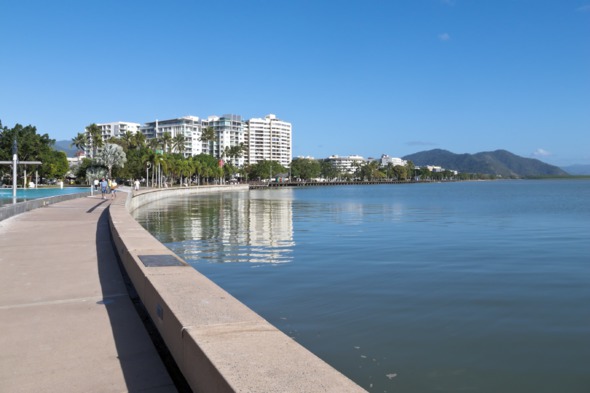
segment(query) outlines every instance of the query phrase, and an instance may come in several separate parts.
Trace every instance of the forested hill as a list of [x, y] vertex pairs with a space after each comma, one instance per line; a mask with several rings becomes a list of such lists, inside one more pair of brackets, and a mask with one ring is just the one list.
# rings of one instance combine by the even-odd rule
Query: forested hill
[[77, 151], [76, 147], [69, 146], [71, 145], [71, 140], [62, 140], [60, 141], [56, 141], [54, 148], [56, 150], [65, 152], [67, 157], [74, 157]]
[[568, 173], [557, 167], [542, 162], [536, 159], [524, 158], [511, 153], [505, 150], [498, 150], [491, 152], [482, 152], [474, 154], [457, 154], [441, 149], [435, 149], [429, 151], [419, 152], [403, 157], [404, 160], [411, 160], [416, 166], [431, 165], [440, 166], [446, 169], [455, 170], [464, 173], [477, 173], [494, 175], [498, 175], [506, 178], [515, 177], [556, 176], [567, 176]]

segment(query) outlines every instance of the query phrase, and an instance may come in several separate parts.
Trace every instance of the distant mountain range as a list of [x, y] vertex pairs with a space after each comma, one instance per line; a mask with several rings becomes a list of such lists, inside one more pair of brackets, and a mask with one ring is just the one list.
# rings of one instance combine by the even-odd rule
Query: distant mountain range
[[577, 175], [575, 176], [584, 175], [590, 175], [590, 165], [569, 165], [571, 166], [561, 167], [561, 169], [572, 175]]
[[76, 154], [78, 150], [75, 146], [71, 147], [70, 144], [71, 144], [71, 140], [62, 140], [60, 141], [56, 141], [55, 146], [54, 144], [54, 149], [58, 151], [62, 151], [66, 153], [67, 157], [74, 157]]
[[456, 170], [463, 173], [476, 173], [500, 176], [507, 178], [514, 178], [544, 176], [569, 176], [567, 172], [558, 167], [544, 163], [536, 159], [524, 158], [516, 155], [505, 150], [498, 150], [491, 152], [482, 152], [474, 154], [457, 154], [441, 149], [435, 149], [433, 150], [420, 152], [403, 157], [404, 160], [410, 160], [417, 166], [431, 165], [440, 166], [446, 169], [452, 170]]

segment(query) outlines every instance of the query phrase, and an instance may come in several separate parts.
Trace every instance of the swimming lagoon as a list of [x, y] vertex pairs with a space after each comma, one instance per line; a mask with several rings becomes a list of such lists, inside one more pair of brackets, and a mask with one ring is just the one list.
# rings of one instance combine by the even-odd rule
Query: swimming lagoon
[[56, 187], [49, 187], [45, 188], [33, 188], [23, 189], [21, 188], [17, 189], [16, 201], [13, 201], [13, 192], [12, 188], [0, 188], [0, 206], [8, 204], [17, 203], [37, 199], [69, 194], [84, 193], [86, 192], [90, 194], [90, 187], [66, 187], [62, 188]]

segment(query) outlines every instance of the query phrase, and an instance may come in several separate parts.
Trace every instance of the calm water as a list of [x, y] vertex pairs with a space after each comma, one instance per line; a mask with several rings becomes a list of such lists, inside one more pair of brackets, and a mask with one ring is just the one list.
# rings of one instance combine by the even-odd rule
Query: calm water
[[[87, 192], [90, 193], [90, 187], [64, 187], [63, 189], [55, 187], [57, 188], [17, 189], [16, 202], [21, 202], [36, 199], [68, 194]], [[0, 206], [13, 203], [12, 196], [13, 191], [12, 188], [0, 188]]]
[[590, 392], [590, 181], [578, 180], [470, 182], [462, 183], [326, 187], [238, 192], [170, 200], [146, 206], [136, 213], [138, 221], [176, 253], [293, 338], [371, 392]]

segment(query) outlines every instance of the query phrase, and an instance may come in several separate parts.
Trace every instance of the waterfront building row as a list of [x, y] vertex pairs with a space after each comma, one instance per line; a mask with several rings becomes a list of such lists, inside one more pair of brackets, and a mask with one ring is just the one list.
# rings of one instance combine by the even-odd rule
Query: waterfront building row
[[[281, 165], [289, 167], [292, 156], [292, 124], [278, 118], [273, 114], [267, 115], [263, 118], [254, 118], [244, 121], [240, 115], [227, 114], [222, 116], [210, 116], [204, 119], [194, 116], [186, 116], [178, 118], [148, 122], [142, 126], [138, 123], [124, 122], [103, 123], [97, 124], [102, 132], [102, 138], [105, 142], [112, 137], [120, 137], [128, 132], [134, 134], [138, 132], [143, 133], [148, 141], [153, 139], [162, 138], [165, 133], [169, 133], [173, 139], [179, 135], [184, 136], [184, 145], [181, 153], [186, 157], [195, 156], [203, 153], [212, 155], [238, 166], [242, 166], [246, 164], [255, 164], [260, 161], [267, 160], [278, 161]], [[212, 141], [202, 141], [203, 131], [209, 127], [213, 128], [215, 136]], [[231, 148], [236, 146], [244, 146], [242, 154], [238, 156], [228, 154]], [[172, 152], [181, 152], [177, 146], [172, 146]], [[92, 146], [87, 146], [87, 154], [92, 150]]]

